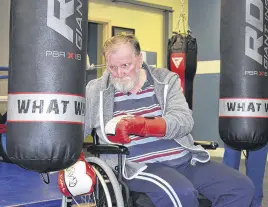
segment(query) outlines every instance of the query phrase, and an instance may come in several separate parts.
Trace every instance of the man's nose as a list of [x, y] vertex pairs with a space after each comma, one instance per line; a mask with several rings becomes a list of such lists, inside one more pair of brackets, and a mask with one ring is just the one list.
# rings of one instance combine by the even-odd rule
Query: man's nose
[[117, 71], [118, 77], [121, 78], [124, 76], [124, 71], [119, 67], [118, 66]]

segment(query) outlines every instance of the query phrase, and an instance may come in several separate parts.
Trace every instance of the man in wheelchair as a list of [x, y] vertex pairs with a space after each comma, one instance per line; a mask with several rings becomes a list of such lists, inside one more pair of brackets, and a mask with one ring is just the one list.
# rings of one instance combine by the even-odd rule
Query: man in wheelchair
[[[95, 129], [100, 139], [100, 144], [120, 144], [128, 147], [130, 153], [123, 158], [123, 177], [131, 191], [145, 193], [156, 207], [198, 207], [198, 198], [199, 192], [210, 200], [215, 207], [249, 207], [254, 194], [254, 187], [250, 179], [241, 173], [226, 166], [210, 160], [209, 152], [199, 145], [194, 145], [194, 141], [190, 133], [194, 124], [193, 117], [183, 94], [178, 75], [166, 69], [159, 69], [148, 66], [143, 60], [138, 40], [130, 35], [116, 35], [104, 43], [103, 54], [106, 61], [107, 69], [101, 78], [88, 82], [86, 89], [86, 104], [85, 127], [86, 135], [91, 134], [92, 129]], [[118, 155], [100, 155], [113, 170], [118, 164]]]

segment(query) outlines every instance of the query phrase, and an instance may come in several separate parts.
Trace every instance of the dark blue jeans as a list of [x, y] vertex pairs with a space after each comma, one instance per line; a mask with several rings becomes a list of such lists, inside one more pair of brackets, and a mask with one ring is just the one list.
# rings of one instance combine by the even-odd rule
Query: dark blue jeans
[[[254, 185], [255, 185], [255, 193], [253, 201], [251, 207], [257, 207], [261, 206], [262, 201], [263, 197], [263, 182], [264, 176], [267, 157], [267, 149], [268, 145], [265, 147], [256, 151], [249, 151], [248, 156], [248, 160], [247, 158], [245, 162], [246, 168], [246, 175], [252, 180]], [[232, 149], [227, 146], [225, 146], [225, 150], [224, 154], [223, 163], [237, 170], [239, 170], [241, 155], [241, 151], [239, 151]]]
[[128, 185], [131, 191], [142, 192], [148, 195], [156, 207], [198, 207], [198, 194], [200, 193], [212, 201], [214, 207], [249, 207], [252, 201], [254, 193], [254, 186], [252, 182], [249, 178], [238, 171], [220, 163], [212, 161], [203, 164], [198, 162], [194, 167], [188, 162], [179, 166], [173, 165], [172, 166], [162, 163], [148, 164], [148, 168], [134, 179], [126, 182]]

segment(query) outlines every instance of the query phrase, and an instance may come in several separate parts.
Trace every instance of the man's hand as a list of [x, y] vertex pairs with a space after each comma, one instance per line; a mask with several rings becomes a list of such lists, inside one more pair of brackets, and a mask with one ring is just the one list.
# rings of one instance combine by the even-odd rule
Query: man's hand
[[112, 142], [117, 143], [126, 144], [130, 142], [131, 140], [128, 135], [135, 135], [143, 137], [155, 136], [156, 137], [161, 137], [165, 136], [166, 130], [166, 123], [164, 119], [160, 117], [148, 117], [136, 116], [128, 115], [124, 115], [122, 116], [116, 117], [109, 121], [105, 127], [105, 131], [109, 140]]

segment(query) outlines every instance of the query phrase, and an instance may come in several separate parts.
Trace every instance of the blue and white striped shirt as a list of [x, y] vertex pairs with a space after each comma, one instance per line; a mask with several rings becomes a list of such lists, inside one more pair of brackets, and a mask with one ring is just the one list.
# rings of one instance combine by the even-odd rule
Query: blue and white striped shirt
[[[141, 163], [147, 163], [162, 162], [167, 161], [176, 160], [176, 164], [184, 161], [190, 159], [190, 153], [182, 148], [175, 140], [165, 140], [158, 137], [148, 137], [130, 136], [132, 142], [126, 145], [129, 149], [130, 153], [127, 157], [129, 161]], [[162, 111], [154, 91], [154, 87], [152, 78], [147, 71], [147, 80], [141, 89], [137, 94], [128, 95], [118, 91], [115, 91], [114, 104], [114, 110], [113, 117], [129, 114], [134, 115], [140, 115], [146, 117], [153, 117], [162, 116]]]

